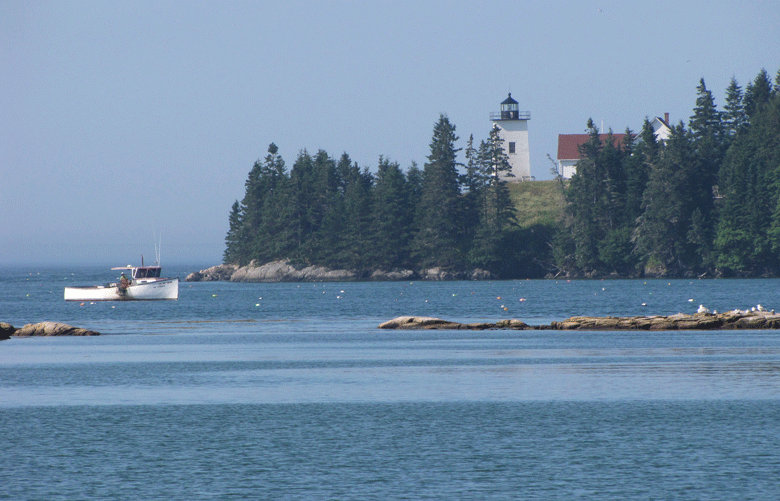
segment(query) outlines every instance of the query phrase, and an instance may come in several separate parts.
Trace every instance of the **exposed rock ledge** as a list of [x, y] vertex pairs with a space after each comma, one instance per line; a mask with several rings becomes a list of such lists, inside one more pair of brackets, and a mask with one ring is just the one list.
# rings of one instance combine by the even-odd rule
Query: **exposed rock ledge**
[[467, 272], [456, 272], [440, 268], [432, 268], [416, 272], [412, 270], [393, 270], [389, 271], [379, 270], [368, 271], [350, 270], [335, 270], [319, 266], [309, 266], [302, 268], [297, 268], [291, 264], [289, 259], [258, 265], [253, 260], [249, 265], [241, 267], [228, 264], [219, 265], [187, 275], [185, 280], [189, 282], [202, 281], [263, 282], [296, 282], [319, 281], [362, 281], [435, 280], [486, 280], [494, 278], [490, 272], [478, 269]]
[[550, 325], [530, 326], [519, 320], [502, 320], [495, 323], [481, 323], [465, 324], [429, 317], [402, 316], [380, 324], [379, 329], [471, 329], [475, 330], [498, 329], [533, 330], [643, 330], [656, 331], [681, 330], [780, 329], [780, 315], [773, 312], [764, 312], [740, 311], [736, 310], [720, 314], [700, 313], [689, 315], [681, 313], [669, 316], [613, 317], [592, 317], [582, 316], [572, 317], [563, 321], [554, 321]]
[[67, 324], [49, 321], [36, 323], [27, 324], [22, 327], [17, 329], [7, 323], [0, 323], [0, 339], [7, 339], [11, 336], [20, 337], [43, 336], [96, 336], [101, 334], [97, 332], [82, 328], [75, 327]]

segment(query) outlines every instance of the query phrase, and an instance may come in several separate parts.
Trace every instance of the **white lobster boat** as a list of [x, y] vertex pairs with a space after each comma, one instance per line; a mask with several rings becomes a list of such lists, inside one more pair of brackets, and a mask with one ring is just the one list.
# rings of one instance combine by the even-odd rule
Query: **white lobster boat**
[[[66, 287], [64, 291], [64, 300], [69, 301], [111, 301], [134, 300], [178, 300], [178, 278], [160, 278], [161, 266], [144, 266], [142, 257], [142, 265], [138, 267], [129, 266], [110, 268], [114, 270], [122, 270], [122, 277], [116, 282], [92, 286]], [[131, 273], [129, 277], [125, 276], [124, 271]]]

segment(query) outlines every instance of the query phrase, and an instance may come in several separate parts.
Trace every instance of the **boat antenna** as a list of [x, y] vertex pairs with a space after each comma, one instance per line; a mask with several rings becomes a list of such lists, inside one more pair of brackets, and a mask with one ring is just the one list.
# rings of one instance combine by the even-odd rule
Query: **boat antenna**
[[155, 242], [155, 251], [156, 263], [159, 267], [161, 264], [161, 233], [157, 238]]

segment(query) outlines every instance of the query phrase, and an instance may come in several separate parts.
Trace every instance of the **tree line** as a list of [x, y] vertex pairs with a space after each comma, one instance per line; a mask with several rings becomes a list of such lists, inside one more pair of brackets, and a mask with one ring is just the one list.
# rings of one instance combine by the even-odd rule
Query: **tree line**
[[580, 148], [580, 161], [565, 193], [566, 205], [565, 217], [554, 239], [555, 262], [560, 272], [575, 276], [602, 276], [611, 274], [622, 276], [777, 276], [780, 271], [780, 70], [773, 82], [763, 69], [744, 90], [733, 77], [726, 91], [725, 106], [719, 110], [703, 79], [697, 88], [697, 99], [687, 127], [681, 122], [671, 127], [671, 136], [665, 141], [657, 141], [647, 118], [638, 136], [627, 129], [623, 140], [618, 142], [610, 131], [603, 142], [592, 121], [587, 123], [589, 138]]
[[303, 149], [289, 170], [272, 142], [264, 159], [255, 162], [246, 180], [244, 199], [235, 201], [230, 212], [223, 262], [242, 265], [288, 259], [295, 264], [368, 271], [440, 267], [455, 271], [482, 268], [501, 278], [529, 278], [560, 274], [568, 276], [780, 276], [780, 70], [773, 82], [764, 69], [743, 89], [733, 77], [727, 89], [724, 108], [719, 110], [703, 79], [698, 83], [696, 104], [687, 125], [679, 121], [666, 141], [658, 141], [647, 118], [638, 134], [628, 129], [620, 142], [610, 131], [603, 140], [591, 119], [587, 124], [589, 139], [580, 146], [580, 159], [570, 183], [560, 182], [566, 206], [563, 219], [556, 225], [519, 228], [505, 177], [512, 173], [496, 126], [478, 146], [470, 136], [463, 152], [465, 163], [458, 163], [456, 126], [443, 114], [434, 126], [429, 155], [422, 169], [414, 163], [404, 172], [397, 163], [381, 156], [374, 173], [352, 161], [346, 152], [337, 160], [322, 149], [312, 155]]
[[530, 255], [541, 251], [533, 246], [546, 246], [545, 239], [527, 239], [529, 230], [518, 227], [505, 176], [511, 176], [511, 168], [497, 127], [476, 147], [471, 136], [464, 151], [466, 164], [459, 164], [456, 127], [442, 114], [434, 127], [427, 160], [422, 170], [414, 163], [404, 172], [397, 163], [381, 156], [375, 173], [360, 167], [345, 153], [337, 160], [321, 149], [314, 155], [302, 150], [289, 172], [275, 144], [271, 143], [265, 158], [255, 162], [246, 180], [244, 198], [232, 205], [223, 259], [225, 263], [244, 265], [254, 261], [257, 265], [285, 258], [299, 265], [317, 265], [341, 269], [392, 271], [398, 269], [420, 270], [435, 267], [456, 271], [478, 268], [487, 270], [498, 276], [543, 275], [544, 271]]

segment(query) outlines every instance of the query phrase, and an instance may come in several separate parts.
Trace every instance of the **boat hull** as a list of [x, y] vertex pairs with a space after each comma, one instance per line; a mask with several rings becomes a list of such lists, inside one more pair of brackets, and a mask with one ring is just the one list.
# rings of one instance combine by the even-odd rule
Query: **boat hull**
[[69, 301], [117, 301], [140, 300], [178, 300], [178, 278], [147, 280], [134, 281], [127, 287], [125, 292], [121, 293], [117, 283], [108, 284], [104, 286], [70, 287], [66, 287], [64, 291], [64, 300]]

